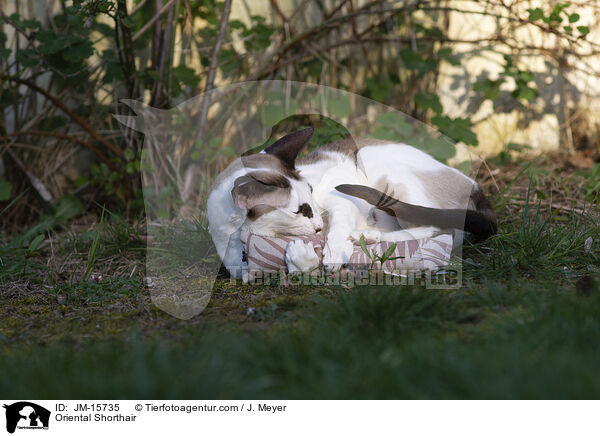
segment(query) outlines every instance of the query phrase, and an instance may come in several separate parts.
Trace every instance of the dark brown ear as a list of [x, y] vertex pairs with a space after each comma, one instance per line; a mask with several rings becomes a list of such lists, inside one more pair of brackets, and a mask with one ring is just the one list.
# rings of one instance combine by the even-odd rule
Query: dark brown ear
[[308, 142], [314, 133], [314, 129], [311, 127], [291, 133], [281, 138], [264, 150], [268, 154], [276, 156], [289, 168], [294, 169], [294, 162], [298, 154]]
[[262, 171], [255, 171], [246, 175], [237, 178], [234, 182], [234, 186], [232, 190], [232, 195], [234, 202], [238, 207], [248, 210], [260, 205], [270, 206], [274, 208], [286, 206], [288, 201], [290, 184], [288, 180], [282, 175], [274, 172]]

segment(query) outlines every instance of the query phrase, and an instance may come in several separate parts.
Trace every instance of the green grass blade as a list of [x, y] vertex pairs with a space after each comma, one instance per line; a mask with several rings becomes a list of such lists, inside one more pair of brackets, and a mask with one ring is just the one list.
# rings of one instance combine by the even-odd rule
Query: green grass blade
[[98, 228], [94, 236], [94, 239], [89, 253], [87, 262], [86, 269], [81, 280], [85, 281], [88, 279], [91, 273], [94, 262], [96, 257], [96, 253], [99, 245], [100, 235], [103, 225], [105, 208], [103, 206], [101, 216]]

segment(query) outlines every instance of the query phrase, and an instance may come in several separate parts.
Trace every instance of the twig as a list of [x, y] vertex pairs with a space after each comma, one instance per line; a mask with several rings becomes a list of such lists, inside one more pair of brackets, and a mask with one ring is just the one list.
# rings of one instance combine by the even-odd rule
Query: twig
[[277, 0], [270, 0], [270, 2], [275, 12], [281, 19], [284, 23], [287, 23], [289, 21], [287, 17], [284, 15], [279, 6], [277, 2]]
[[153, 25], [158, 18], [176, 1], [174, 0], [169, 0], [157, 13], [153, 18], [149, 21], [137, 32], [133, 35], [132, 40], [134, 42], [144, 33], [148, 30], [149, 27]]
[[14, 132], [5, 136], [0, 136], [0, 141], [5, 141], [12, 137], [25, 136], [29, 135], [33, 136], [50, 137], [66, 140], [79, 145], [90, 150], [112, 169], [117, 172], [118, 167], [111, 161], [99, 150], [91, 144], [88, 143], [73, 136], [64, 134], [50, 132], [38, 131], [32, 130], [34, 131], [22, 131]]
[[56, 97], [29, 80], [4, 74], [0, 74], [0, 80], [6, 80], [22, 84], [41, 94], [59, 108], [92, 137], [103, 145], [115, 155], [121, 158], [124, 158], [123, 152], [96, 132], [93, 127], [82, 118], [71, 110], [61, 101]]
[[132, 15], [134, 14], [144, 6], [146, 2], [146, 0], [141, 0], [131, 11], [130, 15]]
[[[172, 24], [175, 6], [173, 5], [169, 10], [167, 15], [166, 24], [162, 33], [162, 39], [159, 43], [158, 58], [158, 70], [159, 76], [155, 83], [152, 96], [151, 103], [152, 106], [163, 108], [167, 107], [169, 103], [169, 91], [164, 89], [165, 77], [165, 68], [168, 62], [169, 68], [171, 65], [171, 55], [172, 50], [171, 46]], [[158, 42], [159, 37], [155, 40]]]
[[231, 8], [232, 0], [225, 0], [224, 7], [219, 26], [219, 29], [217, 38], [211, 58], [210, 67], [206, 83], [203, 101], [202, 103], [201, 114], [199, 129], [199, 133], [202, 137], [210, 103], [210, 92], [214, 87], [214, 81], [216, 74], [218, 60], [226, 30], [228, 24], [228, 20]]
[[[122, 68], [125, 74], [125, 79], [130, 99], [137, 99], [137, 94], [136, 90], [137, 88], [135, 69], [135, 58], [131, 31], [128, 26], [123, 24], [123, 20], [130, 16], [127, 11], [127, 5], [125, 0], [117, 0], [117, 8], [118, 8], [115, 20], [115, 24], [116, 42], [118, 49], [119, 60]], [[123, 47], [119, 47], [119, 28], [123, 41]]]
[[48, 202], [48, 203], [52, 201], [52, 196], [49, 192], [45, 186], [38, 177], [31, 173], [23, 163], [16, 155], [12, 150], [8, 149], [6, 151], [16, 164], [25, 174], [36, 191], [37, 191], [44, 201]]

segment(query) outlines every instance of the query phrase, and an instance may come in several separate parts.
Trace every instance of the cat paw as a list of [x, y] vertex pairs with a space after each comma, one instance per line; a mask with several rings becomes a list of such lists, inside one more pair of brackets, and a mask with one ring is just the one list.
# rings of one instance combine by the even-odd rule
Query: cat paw
[[375, 243], [380, 242], [381, 238], [381, 232], [378, 230], [364, 230], [362, 231], [355, 231], [351, 233], [350, 239], [355, 243], [359, 243], [362, 235], [364, 235], [365, 240], [374, 241]]
[[307, 273], [319, 267], [320, 262], [312, 243], [306, 243], [300, 240], [294, 240], [289, 242], [286, 248], [285, 260], [289, 273]]
[[325, 245], [323, 251], [323, 266], [326, 271], [331, 272], [335, 272], [348, 263], [354, 251], [354, 244], [349, 239], [341, 243], [335, 243], [329, 240]]

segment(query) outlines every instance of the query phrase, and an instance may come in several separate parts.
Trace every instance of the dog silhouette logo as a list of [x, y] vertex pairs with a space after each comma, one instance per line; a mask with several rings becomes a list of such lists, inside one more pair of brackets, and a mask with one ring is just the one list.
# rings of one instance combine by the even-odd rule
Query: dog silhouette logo
[[9, 433], [14, 433], [17, 428], [22, 429], [48, 429], [51, 412], [43, 407], [31, 402], [22, 401], [8, 405], [4, 405], [6, 416], [6, 428]]

